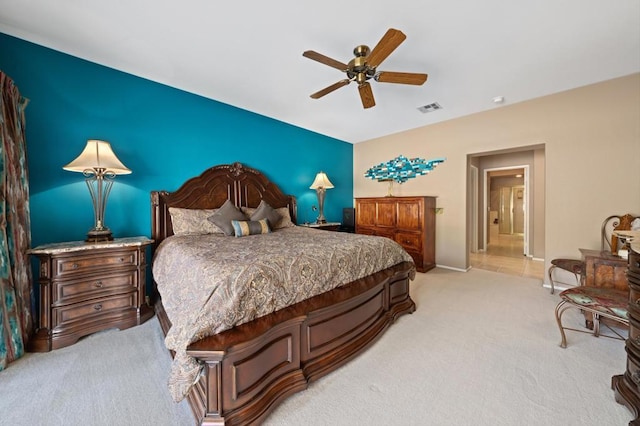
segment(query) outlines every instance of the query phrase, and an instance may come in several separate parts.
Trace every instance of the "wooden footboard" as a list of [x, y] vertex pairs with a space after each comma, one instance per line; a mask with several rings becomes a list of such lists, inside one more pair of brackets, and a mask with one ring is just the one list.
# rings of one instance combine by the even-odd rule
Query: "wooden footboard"
[[[198, 424], [206, 425], [241, 425], [259, 423], [287, 396], [307, 388], [309, 382], [330, 373], [369, 347], [402, 314], [415, 312], [415, 305], [409, 294], [410, 277], [415, 269], [413, 264], [405, 262], [232, 329], [196, 342], [189, 346], [188, 353], [204, 363], [203, 375], [187, 397]], [[160, 301], [156, 307], [165, 335], [170, 325]]]

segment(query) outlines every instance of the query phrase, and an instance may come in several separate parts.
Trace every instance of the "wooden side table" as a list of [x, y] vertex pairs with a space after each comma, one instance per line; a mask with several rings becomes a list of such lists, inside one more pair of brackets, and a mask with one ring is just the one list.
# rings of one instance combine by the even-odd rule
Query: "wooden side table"
[[[629, 292], [629, 287], [626, 274], [627, 270], [627, 260], [606, 250], [599, 250], [585, 249], [581, 248], [582, 259], [585, 263], [584, 280], [584, 286], [613, 288]], [[583, 314], [585, 318], [585, 326], [589, 329], [593, 329], [593, 318], [591, 313], [585, 311]], [[610, 322], [604, 317], [601, 322], [606, 324]]]
[[584, 285], [589, 286], [614, 288], [625, 291], [629, 290], [626, 274], [627, 268], [627, 260], [608, 251], [584, 249], [580, 249], [585, 266], [585, 280]]
[[39, 259], [39, 315], [38, 328], [29, 341], [27, 350], [35, 352], [44, 352], [70, 345], [85, 335], [109, 328], [125, 329], [142, 323], [153, 316], [153, 310], [147, 303], [145, 292], [147, 261], [146, 249], [154, 241], [145, 237], [132, 237], [97, 243], [89, 243], [81, 241], [43, 245], [32, 249], [27, 252]]
[[340, 222], [328, 222], [324, 223], [320, 223], [322, 224], [314, 223], [309, 223], [301, 224], [300, 226], [316, 229], [331, 231], [339, 231], [341, 224]]

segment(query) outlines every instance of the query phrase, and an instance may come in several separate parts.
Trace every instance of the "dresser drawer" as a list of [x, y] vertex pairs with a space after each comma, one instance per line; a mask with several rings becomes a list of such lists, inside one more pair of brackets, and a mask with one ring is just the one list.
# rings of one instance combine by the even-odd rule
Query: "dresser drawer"
[[422, 245], [421, 234], [417, 234], [401, 232], [397, 232], [395, 237], [395, 241], [401, 245], [408, 251], [422, 252]]
[[627, 355], [627, 374], [631, 381], [631, 385], [635, 386], [636, 390], [640, 385], [640, 358], [638, 353], [638, 349], [632, 345], [626, 345]]
[[112, 251], [108, 253], [94, 253], [53, 259], [53, 278], [62, 277], [77, 274], [91, 273], [95, 271], [103, 271], [106, 269], [117, 269], [128, 266], [135, 267], [138, 263], [137, 254], [137, 250], [124, 250], [120, 251]]
[[633, 344], [640, 352], [640, 318], [637, 317], [637, 311], [635, 314], [631, 312], [632, 308], [631, 307], [629, 314], [629, 322], [630, 322], [628, 343]]
[[407, 250], [407, 252], [412, 258], [417, 269], [419, 269], [423, 268], [423, 257], [421, 253], [409, 250]]
[[380, 236], [389, 238], [393, 240], [394, 238], [394, 231], [383, 228], [375, 228], [361, 227], [357, 229], [357, 233], [360, 234], [365, 235]]
[[631, 303], [635, 303], [640, 300], [640, 286], [636, 285], [633, 281], [629, 280], [629, 302]]
[[96, 275], [89, 277], [84, 277], [74, 280], [54, 281], [52, 292], [52, 304], [58, 306], [64, 304], [76, 302], [80, 299], [88, 299], [115, 293], [116, 292], [124, 292], [129, 290], [133, 290], [138, 286], [136, 269], [120, 273], [114, 273], [106, 275]]
[[628, 263], [629, 271], [635, 273], [640, 276], [640, 254], [639, 254], [634, 251], [630, 251], [629, 254]]
[[137, 292], [131, 292], [119, 295], [95, 299], [81, 303], [74, 304], [59, 308], [54, 308], [52, 311], [56, 327], [63, 327], [68, 324], [78, 321], [83, 321], [89, 318], [98, 316], [107, 315], [111, 312], [128, 309], [126, 308], [136, 309], [137, 301]]

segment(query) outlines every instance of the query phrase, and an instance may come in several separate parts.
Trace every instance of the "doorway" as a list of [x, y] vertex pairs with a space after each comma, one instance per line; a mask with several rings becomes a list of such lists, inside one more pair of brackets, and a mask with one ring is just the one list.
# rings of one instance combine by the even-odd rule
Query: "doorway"
[[511, 167], [485, 168], [484, 173], [484, 198], [483, 209], [485, 216], [483, 220], [484, 232], [484, 251], [496, 251], [502, 254], [507, 253], [511, 256], [525, 256], [530, 257], [529, 248], [529, 216], [527, 199], [529, 192], [529, 165], [520, 165]]
[[[468, 261], [467, 266], [477, 268], [528, 276], [543, 279], [544, 274], [545, 216], [545, 144], [539, 144], [494, 151], [480, 152], [467, 155], [467, 249]], [[499, 183], [502, 178], [502, 191], [497, 184], [492, 194], [490, 182]], [[523, 174], [520, 182], [513, 179], [519, 174]]]

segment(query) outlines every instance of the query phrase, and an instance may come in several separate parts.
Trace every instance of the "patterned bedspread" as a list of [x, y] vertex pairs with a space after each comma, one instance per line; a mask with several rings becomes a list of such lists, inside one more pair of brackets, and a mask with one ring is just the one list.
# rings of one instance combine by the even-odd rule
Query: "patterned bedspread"
[[167, 348], [176, 351], [169, 380], [169, 388], [175, 402], [183, 399], [197, 379], [200, 367], [196, 360], [186, 354], [186, 348], [192, 342], [252, 320], [404, 261], [413, 261], [400, 245], [387, 238], [325, 231], [293, 226], [270, 233], [237, 238], [218, 234], [179, 236], [169, 237], [160, 244], [154, 255], [153, 274], [166, 312], [172, 324], [165, 341]]

